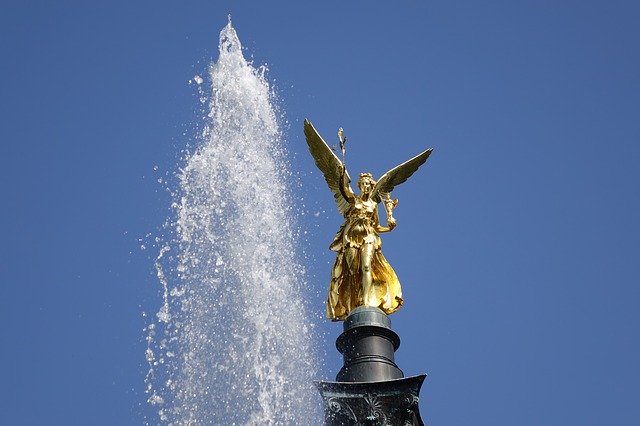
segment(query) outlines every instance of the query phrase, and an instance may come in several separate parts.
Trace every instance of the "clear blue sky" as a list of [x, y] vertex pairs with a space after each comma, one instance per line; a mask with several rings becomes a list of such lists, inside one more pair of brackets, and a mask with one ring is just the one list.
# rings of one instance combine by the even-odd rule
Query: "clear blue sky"
[[[295, 171], [302, 177], [295, 190], [308, 201], [300, 226], [308, 230], [312, 292], [320, 316], [332, 255], [327, 248], [340, 222], [330, 195], [307, 152], [301, 122], [307, 116], [329, 139], [341, 125], [349, 138], [350, 171], [377, 174], [429, 146], [436, 150], [425, 167], [398, 190], [397, 229], [384, 238], [385, 253], [402, 281], [407, 305], [390, 319], [403, 340], [396, 359], [407, 375], [428, 373], [421, 395], [422, 417], [431, 425], [640, 425], [640, 248], [640, 55], [640, 4], [630, 1], [457, 1], [357, 2], [157, 2], [5, 1], [0, 6], [0, 149], [4, 236], [0, 251], [0, 328], [3, 383], [0, 387], [0, 423], [34, 425], [138, 425], [155, 414], [146, 404], [143, 379], [146, 372], [143, 312], [154, 313], [161, 305], [160, 288], [153, 271], [154, 241], [170, 211], [171, 198], [158, 179], [171, 181], [199, 119], [197, 94], [186, 82], [217, 56], [218, 35], [230, 12], [247, 55], [257, 64], [267, 63], [290, 126], [285, 129]], [[324, 378], [332, 378], [341, 364], [333, 345], [340, 325], [326, 323]]]

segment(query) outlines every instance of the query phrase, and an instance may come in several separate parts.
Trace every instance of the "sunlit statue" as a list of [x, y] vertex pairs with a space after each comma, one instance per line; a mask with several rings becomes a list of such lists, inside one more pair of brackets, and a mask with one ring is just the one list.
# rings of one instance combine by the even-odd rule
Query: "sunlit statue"
[[[350, 187], [351, 179], [346, 169], [344, 160], [346, 139], [341, 128], [338, 132], [342, 161], [327, 144], [309, 121], [305, 119], [304, 130], [309, 148], [317, 166], [322, 172], [330, 189], [334, 194], [338, 209], [345, 219], [329, 249], [338, 253], [332, 269], [330, 285], [327, 302], [327, 317], [333, 320], [344, 320], [354, 308], [362, 305], [377, 307], [389, 314], [399, 309], [403, 302], [400, 283], [394, 271], [382, 254], [380, 233], [388, 232], [396, 228], [396, 221], [393, 216], [393, 209], [397, 206], [398, 200], [391, 199], [390, 194], [394, 187], [406, 181], [427, 159], [433, 150], [427, 150], [388, 171], [376, 182], [370, 173], [361, 173], [357, 183], [361, 193], [357, 196]], [[379, 221], [378, 210], [378, 203], [383, 203], [387, 218], [387, 226], [382, 226]]]

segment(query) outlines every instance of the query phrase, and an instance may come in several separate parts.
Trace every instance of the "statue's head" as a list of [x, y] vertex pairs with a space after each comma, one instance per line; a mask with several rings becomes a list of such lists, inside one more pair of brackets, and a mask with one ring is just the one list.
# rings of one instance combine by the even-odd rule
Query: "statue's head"
[[371, 173], [361, 173], [358, 182], [358, 187], [363, 194], [367, 194], [371, 192], [373, 189], [376, 183]]

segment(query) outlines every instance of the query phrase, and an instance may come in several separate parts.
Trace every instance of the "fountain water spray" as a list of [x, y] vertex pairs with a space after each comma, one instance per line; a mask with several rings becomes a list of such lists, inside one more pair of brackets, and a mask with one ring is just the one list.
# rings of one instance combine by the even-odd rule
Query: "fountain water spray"
[[220, 33], [219, 58], [209, 69], [212, 84], [208, 118], [199, 148], [188, 157], [179, 174], [180, 185], [175, 204], [174, 242], [160, 249], [157, 265], [158, 276], [164, 288], [164, 303], [148, 330], [147, 359], [151, 367], [147, 379], [149, 402], [156, 407], [163, 422], [179, 425], [213, 424], [262, 425], [321, 424], [318, 398], [312, 383], [318, 364], [312, 348], [312, 325], [307, 316], [302, 288], [306, 286], [303, 268], [296, 258], [297, 246], [289, 188], [291, 180], [269, 86], [264, 77], [264, 69], [255, 69], [244, 59], [239, 39], [230, 22]]

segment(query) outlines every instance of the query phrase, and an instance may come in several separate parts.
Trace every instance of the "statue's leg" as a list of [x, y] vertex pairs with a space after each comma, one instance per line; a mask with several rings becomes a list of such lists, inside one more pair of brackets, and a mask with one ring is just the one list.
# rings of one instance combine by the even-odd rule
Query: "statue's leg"
[[372, 274], [371, 268], [374, 250], [374, 247], [372, 243], [364, 243], [361, 247], [361, 260], [362, 283], [363, 291], [363, 301], [365, 306], [377, 306], [377, 301], [371, 300]]

